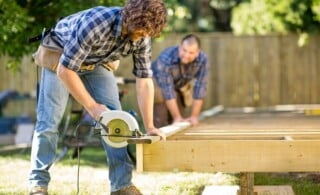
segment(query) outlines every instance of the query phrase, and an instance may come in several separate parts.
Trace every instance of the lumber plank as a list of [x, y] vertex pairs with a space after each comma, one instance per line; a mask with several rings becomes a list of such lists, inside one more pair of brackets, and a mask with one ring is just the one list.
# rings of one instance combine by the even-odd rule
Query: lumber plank
[[143, 159], [144, 157], [143, 156], [144, 152], [143, 151], [144, 145], [142, 144], [137, 144], [136, 147], [136, 169], [137, 171], [142, 172], [144, 170], [143, 163], [144, 160]]
[[160, 141], [160, 136], [151, 136], [146, 135], [139, 137], [135, 137], [127, 139], [128, 144], [151, 144], [155, 142]]
[[[170, 125], [162, 127], [160, 129], [167, 137], [171, 136], [181, 131], [187, 129], [185, 128], [191, 127], [191, 123], [187, 122], [177, 122]], [[212, 107], [212, 108], [202, 112], [201, 113], [199, 117], [199, 121], [203, 120], [207, 118], [215, 115], [223, 111], [224, 107], [220, 105]]]
[[185, 171], [210, 172], [255, 172], [309, 172], [320, 171], [320, 162], [318, 158], [320, 154], [320, 144], [319, 140], [296, 141], [280, 140], [208, 140], [204, 141], [198, 140], [173, 140], [164, 142], [160, 142], [150, 145], [144, 145], [143, 152], [143, 171], [170, 171], [174, 170]]

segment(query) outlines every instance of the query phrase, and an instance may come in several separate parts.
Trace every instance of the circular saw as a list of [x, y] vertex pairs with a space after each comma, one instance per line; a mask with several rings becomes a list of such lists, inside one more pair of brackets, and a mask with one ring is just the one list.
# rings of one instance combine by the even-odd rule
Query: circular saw
[[118, 110], [111, 110], [113, 111], [108, 111], [104, 112], [101, 114], [99, 122], [102, 127], [101, 131], [101, 135], [104, 141], [109, 145], [116, 148], [120, 148], [128, 145], [127, 139], [135, 137], [139, 137], [143, 134], [139, 131], [139, 126], [136, 120], [132, 115], [127, 112]]

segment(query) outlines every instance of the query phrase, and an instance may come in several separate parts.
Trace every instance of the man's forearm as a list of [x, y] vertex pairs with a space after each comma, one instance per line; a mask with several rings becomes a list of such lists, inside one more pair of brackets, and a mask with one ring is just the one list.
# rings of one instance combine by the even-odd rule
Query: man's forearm
[[171, 100], [166, 100], [165, 102], [168, 109], [170, 113], [174, 120], [176, 120], [182, 118], [178, 105], [176, 99], [169, 99]]
[[199, 115], [201, 111], [203, 103], [203, 100], [201, 99], [196, 99], [198, 100], [193, 100], [192, 108], [191, 117], [196, 117], [196, 119]]
[[141, 112], [145, 128], [150, 130], [154, 128], [153, 117], [153, 113], [154, 93], [154, 89], [153, 82], [151, 78], [137, 78], [136, 81], [137, 98], [140, 111]]
[[73, 97], [82, 105], [87, 109], [88, 109], [96, 104], [94, 100], [88, 92], [76, 72], [73, 71], [64, 67], [63, 65], [59, 64], [57, 71], [57, 74]]

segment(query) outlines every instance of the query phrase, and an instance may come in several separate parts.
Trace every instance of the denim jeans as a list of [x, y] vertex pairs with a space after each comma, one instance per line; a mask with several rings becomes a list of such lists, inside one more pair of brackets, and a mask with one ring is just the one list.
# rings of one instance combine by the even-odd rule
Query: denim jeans
[[[49, 167], [54, 163], [56, 153], [59, 133], [58, 128], [64, 113], [67, 103], [69, 95], [67, 90], [55, 73], [43, 68], [42, 72], [38, 102], [37, 107], [37, 120], [33, 138], [31, 156], [31, 171], [29, 177], [29, 183], [30, 187], [37, 186], [48, 186], [50, 179]], [[116, 109], [121, 109], [117, 84], [115, 79], [113, 73], [98, 65], [94, 70], [79, 74], [80, 77], [88, 91], [97, 102]], [[102, 144], [106, 152], [109, 169], [109, 178], [111, 186], [111, 191], [115, 191], [127, 186], [131, 185], [133, 165], [132, 161], [128, 155], [126, 147], [120, 148], [113, 148], [102, 141]]]

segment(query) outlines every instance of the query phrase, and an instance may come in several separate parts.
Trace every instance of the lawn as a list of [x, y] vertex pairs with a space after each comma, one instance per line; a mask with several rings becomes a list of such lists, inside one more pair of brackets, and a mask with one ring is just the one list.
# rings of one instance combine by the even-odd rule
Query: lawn
[[[51, 174], [52, 180], [49, 187], [49, 191], [51, 195], [70, 195], [77, 194], [85, 195], [90, 194], [100, 195], [109, 193], [108, 175], [108, 171], [104, 155], [102, 148], [87, 148], [81, 152], [80, 160], [79, 185], [77, 185], [78, 161], [71, 158], [71, 151], [59, 162], [51, 168]], [[156, 172], [140, 173], [134, 172], [134, 177], [133, 181], [141, 190], [145, 195], [195, 195], [200, 194], [206, 185], [234, 185], [238, 184], [238, 174], [178, 172], [168, 172], [164, 173]], [[0, 184], [0, 194], [11, 195], [27, 194], [27, 180], [30, 163], [29, 158], [30, 149], [7, 153], [0, 156], [0, 167], [1, 171]], [[319, 176], [313, 174], [313, 178], [306, 174], [288, 174], [284, 173], [280, 174], [274, 174], [260, 173], [255, 175], [255, 183], [258, 185], [292, 185], [296, 195], [311, 195], [320, 194], [320, 185]]]

